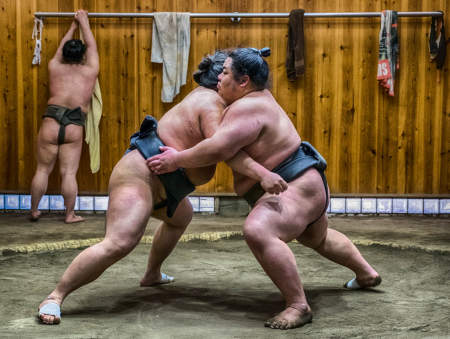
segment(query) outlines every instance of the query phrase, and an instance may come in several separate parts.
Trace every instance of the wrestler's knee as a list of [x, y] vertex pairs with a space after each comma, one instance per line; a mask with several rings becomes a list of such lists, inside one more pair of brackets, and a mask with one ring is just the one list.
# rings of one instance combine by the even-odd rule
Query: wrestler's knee
[[169, 219], [166, 220], [166, 223], [172, 227], [174, 227], [178, 229], [186, 229], [193, 217], [193, 210], [192, 206], [187, 198], [186, 198], [181, 201], [176, 210], [173, 217]]
[[115, 258], [120, 258], [124, 257], [130, 253], [139, 243], [140, 237], [122, 236], [112, 236], [104, 239], [104, 246], [106, 253], [107, 251], [107, 256]]
[[264, 243], [267, 239], [269, 235], [267, 233], [266, 227], [262, 223], [258, 221], [253, 219], [254, 220], [247, 220], [244, 225], [243, 232], [244, 238], [246, 241], [250, 246], [254, 245], [255, 246]]

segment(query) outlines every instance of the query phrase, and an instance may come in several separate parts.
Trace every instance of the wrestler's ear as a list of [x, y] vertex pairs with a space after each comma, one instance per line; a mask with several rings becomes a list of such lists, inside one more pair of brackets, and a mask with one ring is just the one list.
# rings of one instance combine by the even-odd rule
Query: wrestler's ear
[[244, 75], [240, 77], [239, 86], [241, 87], [245, 87], [249, 84], [250, 80], [249, 76], [248, 75]]

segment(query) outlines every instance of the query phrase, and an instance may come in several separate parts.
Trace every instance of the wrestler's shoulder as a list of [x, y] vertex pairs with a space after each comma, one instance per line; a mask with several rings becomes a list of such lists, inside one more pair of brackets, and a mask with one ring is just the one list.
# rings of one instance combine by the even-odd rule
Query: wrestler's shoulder
[[259, 111], [262, 109], [264, 109], [267, 103], [263, 100], [260, 99], [262, 98], [254, 97], [247, 96], [239, 99], [229, 106], [229, 110], [234, 111], [243, 111], [241, 110], [250, 111]]
[[218, 106], [225, 106], [225, 104], [224, 100], [220, 97], [216, 91], [208, 89], [203, 89], [203, 90], [192, 92], [189, 99], [196, 103], [194, 104], [198, 107], [210, 108]]
[[191, 92], [191, 94], [193, 97], [197, 97], [203, 99], [208, 98], [212, 100], [218, 100], [218, 101], [222, 100], [218, 93], [215, 90], [202, 87], [199, 87], [197, 88]]

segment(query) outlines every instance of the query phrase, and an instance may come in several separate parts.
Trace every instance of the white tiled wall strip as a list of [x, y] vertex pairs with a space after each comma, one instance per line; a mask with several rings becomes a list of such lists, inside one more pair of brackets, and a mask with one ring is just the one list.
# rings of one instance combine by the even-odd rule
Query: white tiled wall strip
[[[441, 214], [450, 214], [450, 198], [382, 198], [332, 197], [328, 209], [328, 213], [335, 214], [430, 214], [434, 215]], [[29, 210], [31, 205], [31, 199], [30, 195], [11, 194], [0, 194], [0, 211], [11, 210]], [[78, 196], [76, 202], [75, 210], [86, 211], [106, 211], [108, 204], [108, 196]], [[216, 212], [215, 208], [215, 199], [220, 199], [220, 197], [207, 197], [195, 196], [189, 198], [195, 212], [207, 212], [211, 213]], [[59, 211], [64, 210], [64, 203], [62, 195], [44, 195], [39, 206], [40, 210]]]

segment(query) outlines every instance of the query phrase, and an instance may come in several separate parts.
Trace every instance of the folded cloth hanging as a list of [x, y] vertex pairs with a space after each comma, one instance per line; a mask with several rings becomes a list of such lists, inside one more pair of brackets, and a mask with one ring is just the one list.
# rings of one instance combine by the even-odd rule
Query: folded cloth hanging
[[446, 53], [446, 46], [445, 29], [444, 24], [443, 15], [438, 17], [432, 17], [430, 32], [429, 46], [430, 56], [431, 60], [436, 62], [436, 69], [442, 69], [444, 65], [445, 61]]
[[34, 20], [34, 25], [32, 35], [32, 39], [35, 39], [35, 47], [33, 56], [32, 65], [40, 64], [41, 60], [41, 49], [42, 45], [41, 41], [43, 28], [44, 24], [43, 25], [43, 20], [35, 17]]
[[[99, 127], [100, 121], [102, 114], [102, 99], [100, 85], [97, 77], [95, 84], [94, 89], [91, 100], [91, 104], [88, 110], [86, 119], [85, 132], [85, 141], [89, 146], [90, 164], [91, 172], [95, 173], [99, 170], [100, 166], [100, 134]], [[80, 37], [82, 41], [83, 39], [82, 32], [80, 28]]]
[[379, 54], [377, 78], [379, 80], [379, 84], [385, 88], [386, 92], [388, 92], [390, 96], [394, 96], [394, 82], [396, 70], [399, 70], [399, 60], [398, 56], [399, 52], [399, 45], [397, 23], [397, 11], [384, 10], [381, 15], [381, 23], [379, 37]]
[[87, 114], [85, 130], [85, 142], [89, 145], [90, 163], [91, 172], [95, 173], [99, 170], [100, 166], [100, 134], [99, 127], [100, 121], [102, 114], [102, 97], [98, 79], [97, 77], [96, 81], [90, 107]]
[[154, 13], [153, 20], [151, 61], [157, 63], [163, 63], [163, 82], [161, 96], [162, 102], [172, 102], [174, 97], [180, 92], [180, 87], [186, 84], [188, 60], [189, 59], [190, 37], [190, 13], [177, 13], [161, 12], [159, 13]]
[[305, 66], [304, 37], [304, 26], [303, 22], [305, 10], [301, 9], [295, 9], [290, 12], [289, 17], [288, 39], [287, 50], [286, 68], [288, 80], [292, 81], [296, 80], [298, 76], [304, 74], [305, 70]]

